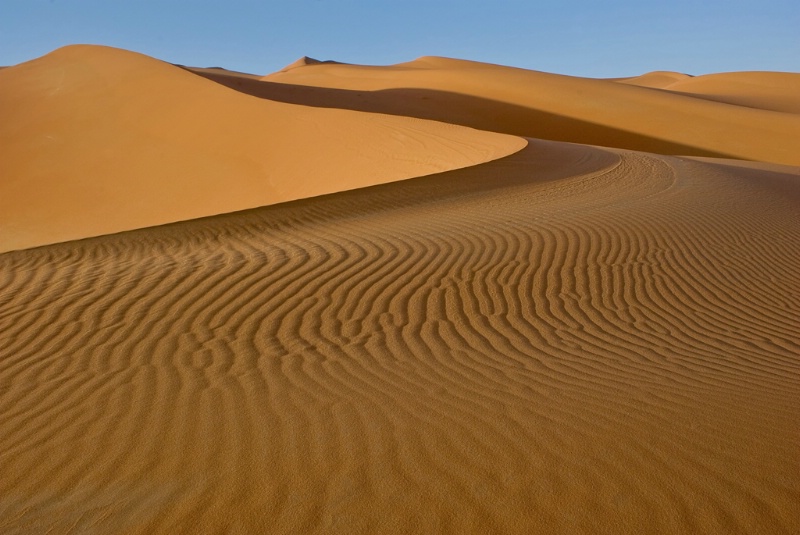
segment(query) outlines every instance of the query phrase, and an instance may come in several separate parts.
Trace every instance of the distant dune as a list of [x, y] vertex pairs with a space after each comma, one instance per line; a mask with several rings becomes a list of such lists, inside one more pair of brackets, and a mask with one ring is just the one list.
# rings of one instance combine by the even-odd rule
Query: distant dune
[[[772, 73], [737, 73], [690, 78], [676, 73], [657, 73], [624, 82], [573, 77], [447, 58], [423, 57], [411, 62], [385, 67], [338, 64], [307, 64], [265, 76], [263, 80], [287, 85], [282, 88], [247, 85], [264, 97], [298, 103], [382, 112], [439, 120], [508, 134], [669, 154], [728, 157], [800, 165], [797, 141], [800, 137], [800, 74]], [[658, 90], [668, 84], [673, 91]]]
[[667, 87], [670, 91], [721, 102], [747, 107], [793, 114], [800, 114], [800, 73], [749, 72], [713, 74], [677, 81]]
[[620, 83], [667, 90], [675, 93], [734, 105], [793, 114], [800, 114], [800, 73], [756, 72], [721, 73], [694, 77], [678, 73], [658, 71], [635, 77], [612, 79]]
[[[793, 165], [793, 74], [735, 73], [694, 77], [666, 71], [610, 80], [588, 80], [433, 57], [391, 67], [359, 67], [305, 60], [268, 79], [218, 68], [181, 68], [133, 53], [99, 47], [70, 47], [0, 73], [0, 214], [2, 247], [23, 249], [0, 254], [0, 533], [53, 533], [586, 534], [609, 533], [797, 534], [800, 526], [800, 167]], [[529, 130], [572, 137], [573, 143], [507, 135]], [[619, 148], [629, 142], [652, 148], [650, 153]], [[753, 161], [709, 155], [749, 153]], [[489, 125], [491, 133], [455, 125]]]
[[191, 74], [182, 69], [138, 54], [99, 46], [74, 46], [60, 49], [44, 57], [0, 72], [0, 159], [4, 168], [0, 189], [0, 251], [133, 229], [249, 208], [434, 173], [480, 163], [516, 152], [526, 144], [521, 139], [413, 119], [289, 105], [245, 96]]
[[654, 71], [646, 74], [628, 78], [621, 78], [609, 79], [607, 80], [636, 86], [660, 89], [665, 89], [674, 83], [691, 78], [688, 74], [666, 71]]

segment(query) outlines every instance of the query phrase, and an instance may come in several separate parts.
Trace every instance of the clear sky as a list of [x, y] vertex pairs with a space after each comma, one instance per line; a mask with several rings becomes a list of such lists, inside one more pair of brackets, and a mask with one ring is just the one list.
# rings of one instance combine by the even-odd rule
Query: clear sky
[[517, 0], [233, 0], [0, 0], [0, 66], [27, 61], [66, 44], [82, 43], [103, 44], [141, 52], [167, 61], [195, 66], [215, 66], [261, 74], [272, 72], [304, 55], [359, 64], [392, 64], [425, 55], [449, 56], [572, 75], [605, 77], [634, 75], [654, 70], [671, 70], [694, 74], [747, 70], [771, 70], [800, 72], [800, 0], [573, 0], [551, 1]]

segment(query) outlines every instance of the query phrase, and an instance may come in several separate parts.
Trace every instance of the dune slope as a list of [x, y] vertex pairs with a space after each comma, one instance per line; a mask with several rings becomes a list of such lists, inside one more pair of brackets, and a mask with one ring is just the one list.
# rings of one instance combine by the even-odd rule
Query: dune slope
[[691, 78], [691, 76], [686, 74], [669, 71], [655, 71], [633, 77], [608, 79], [610, 81], [626, 84], [659, 89], [664, 89], [679, 81]]
[[752, 72], [742, 72], [738, 73], [720, 73], [678, 80], [666, 87], [668, 90], [736, 105], [795, 114], [800, 114], [800, 73]]
[[[440, 120], [487, 130], [525, 136], [669, 154], [724, 157], [800, 165], [797, 141], [800, 137], [800, 117], [796, 114], [798, 74], [772, 73], [737, 73], [712, 79], [704, 77], [690, 78], [672, 73], [656, 73], [639, 81], [639, 85], [617, 81], [573, 77], [447, 58], [425, 57], [411, 62], [385, 67], [341, 64], [301, 63], [264, 77], [264, 81], [284, 84], [284, 88], [253, 83], [239, 85], [239, 89], [270, 98], [305, 104], [384, 112]], [[659, 89], [667, 84], [676, 91]]]
[[85, 532], [112, 533], [796, 533], [800, 530], [798, 434], [800, 351], [800, 192], [797, 169], [718, 163], [534, 141], [526, 149], [501, 160], [448, 173], [216, 217], [0, 255], [0, 527], [4, 533]]
[[768, 72], [744, 72], [722, 73], [697, 76], [692, 76], [672, 72], [656, 71], [639, 76], [612, 80], [620, 83], [662, 89], [681, 94], [735, 105], [795, 114], [800, 113], [800, 73]]
[[210, 82], [177, 67], [134, 53], [100, 46], [72, 46], [0, 72], [0, 242], [0, 251], [98, 235], [233, 211], [423, 175], [481, 163], [512, 153], [525, 145], [522, 139], [413, 119], [296, 106], [252, 98]]

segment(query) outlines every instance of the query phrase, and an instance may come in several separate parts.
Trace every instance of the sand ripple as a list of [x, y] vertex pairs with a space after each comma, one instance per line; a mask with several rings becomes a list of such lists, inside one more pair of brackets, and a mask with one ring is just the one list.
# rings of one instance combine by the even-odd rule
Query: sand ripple
[[0, 255], [0, 531], [7, 533], [376, 533], [603, 533], [792, 533], [800, 529], [797, 414], [800, 407], [800, 219], [796, 177], [674, 158], [531, 141], [529, 148], [500, 161], [434, 176], [223, 216]]

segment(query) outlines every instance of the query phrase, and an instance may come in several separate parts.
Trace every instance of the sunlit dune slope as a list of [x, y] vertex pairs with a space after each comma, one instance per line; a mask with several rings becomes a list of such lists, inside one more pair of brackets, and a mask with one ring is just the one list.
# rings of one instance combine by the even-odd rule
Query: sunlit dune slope
[[488, 534], [570, 533], [793, 534], [800, 532], [798, 425], [800, 410], [800, 183], [797, 168], [704, 161], [532, 140], [525, 149], [503, 159], [442, 174], [225, 215], [0, 255], [0, 525], [4, 534], [55, 533]]
[[0, 250], [34, 246], [221, 213], [423, 175], [480, 163], [510, 154], [526, 145], [522, 139], [415, 119], [297, 106], [250, 97], [205, 80], [180, 68], [136, 53], [98, 46], [70, 46], [29, 62], [0, 71]]
[[621, 78], [612, 80], [620, 83], [668, 90], [676, 93], [719, 102], [760, 109], [796, 114], [800, 113], [800, 73], [768, 72], [742, 72], [724, 73], [695, 76], [671, 72], [658, 71], [631, 78]]
[[[794, 114], [798, 100], [797, 75], [787, 75], [792, 82], [784, 85], [782, 73], [721, 75], [717, 82], [709, 76], [701, 81], [674, 73], [653, 75], [639, 86], [617, 81], [572, 77], [468, 61], [434, 57], [424, 57], [414, 61], [391, 66], [367, 66], [340, 64], [301, 64], [264, 77], [263, 81], [287, 84], [283, 87], [245, 84], [239, 88], [269, 98], [312, 105], [339, 107], [429, 118], [489, 130], [533, 137], [639, 150], [657, 153], [725, 157], [799, 165], [800, 116]], [[751, 94], [748, 90], [750, 80], [757, 89]], [[676, 91], [658, 89], [667, 84]]]
[[800, 114], [800, 73], [754, 72], [737, 72], [706, 75], [679, 80], [666, 87], [669, 91], [692, 95], [697, 97], [749, 107], [795, 114]]
[[639, 76], [624, 78], [607, 79], [611, 81], [644, 87], [663, 89], [674, 83], [692, 77], [686, 74], [668, 71], [654, 71]]

